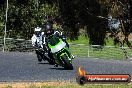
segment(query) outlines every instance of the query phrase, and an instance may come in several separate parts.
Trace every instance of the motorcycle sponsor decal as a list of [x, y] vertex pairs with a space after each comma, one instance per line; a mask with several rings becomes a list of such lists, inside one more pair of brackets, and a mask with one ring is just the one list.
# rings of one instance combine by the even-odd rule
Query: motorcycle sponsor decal
[[86, 83], [124, 83], [122, 82], [126, 83], [129, 83], [131, 80], [131, 76], [128, 74], [87, 74], [85, 70], [83, 69], [85, 68], [79, 67], [78, 69], [78, 73], [76, 77], [77, 84], [78, 82], [81, 86], [82, 85]]

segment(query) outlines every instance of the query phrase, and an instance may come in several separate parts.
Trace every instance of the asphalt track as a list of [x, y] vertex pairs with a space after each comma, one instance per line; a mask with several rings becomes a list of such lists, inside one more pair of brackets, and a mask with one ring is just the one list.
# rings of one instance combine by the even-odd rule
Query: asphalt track
[[73, 61], [74, 70], [65, 70], [61, 67], [54, 67], [53, 65], [49, 65], [48, 63], [43, 61], [42, 63], [38, 63], [36, 56], [34, 53], [28, 53], [10, 52], [4, 52], [6, 53], [0, 52], [0, 81], [8, 81], [6, 82], [15, 81], [65, 81], [69, 80], [71, 81], [75, 81], [76, 73], [79, 66], [85, 67], [84, 68], [88, 74], [130, 74], [132, 77], [132, 62], [128, 61], [129, 60], [125, 61], [105, 60], [101, 59], [85, 58], [77, 58], [74, 60]]

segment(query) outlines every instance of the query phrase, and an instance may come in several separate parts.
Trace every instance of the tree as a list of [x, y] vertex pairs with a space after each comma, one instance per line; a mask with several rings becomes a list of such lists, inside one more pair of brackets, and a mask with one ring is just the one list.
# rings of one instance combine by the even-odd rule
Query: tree
[[[105, 43], [106, 32], [109, 30], [107, 26], [107, 18], [108, 14], [112, 14], [113, 17], [117, 17], [121, 19], [122, 21], [123, 26], [122, 27], [122, 31], [125, 37], [124, 40], [127, 44], [129, 44], [127, 38], [130, 34], [132, 31], [132, 25], [131, 27], [132, 19], [131, 21], [132, 15], [132, 0], [82, 0], [33, 0], [27, 0], [29, 1], [23, 0], [10, 0], [9, 3], [8, 21], [7, 26], [7, 33], [8, 37], [30, 39], [33, 33], [36, 26], [40, 26], [43, 27], [45, 23], [48, 19], [50, 17], [53, 21], [57, 19], [62, 26], [66, 34], [72, 40], [78, 39], [79, 33], [79, 29], [85, 27], [87, 32], [88, 37], [89, 35], [90, 44], [95, 45], [104, 45]], [[4, 4], [0, 4], [0, 14], [0, 24], [3, 24], [4, 22], [5, 5]]]
[[3, 36], [4, 34], [4, 24], [5, 16], [4, 18], [5, 14], [5, 0], [1, 0], [3, 1], [0, 1], [0, 35]]
[[[128, 46], [129, 47], [131, 48], [132, 46], [130, 42], [129, 43], [128, 38], [130, 34], [132, 31], [132, 25], [131, 27], [132, 21], [131, 22], [132, 14], [131, 16], [132, 12], [131, 14], [132, 5], [132, 1], [130, 0], [116, 0], [114, 1], [108, 1], [110, 2], [105, 5], [108, 6], [109, 6], [110, 10], [109, 9], [109, 14], [113, 15], [112, 16], [117, 18], [120, 19], [121, 25], [121, 30], [119, 32], [120, 34], [121, 32], [124, 37], [123, 42], [120, 37], [121, 36], [116, 35], [114, 35], [119, 37], [119, 41], [118, 39], [119, 43], [121, 43], [123, 46], [125, 42]], [[109, 4], [110, 3], [112, 4]]]
[[105, 44], [105, 40], [104, 42], [106, 32], [104, 24], [105, 22], [106, 21], [99, 18], [98, 17], [98, 16], [104, 14], [102, 13], [101, 12], [101, 7], [98, 1], [99, 0], [84, 0], [86, 1], [78, 0], [65, 0], [61, 1], [63, 0], [58, 0], [59, 2], [59, 10], [61, 14], [61, 19], [62, 17], [65, 26], [67, 26], [65, 30], [68, 30], [68, 32], [73, 40], [76, 39], [77, 39], [79, 30], [79, 26], [87, 26], [87, 32], [89, 33], [87, 33], [90, 38], [90, 44], [96, 44], [101, 45]]
[[[54, 4], [52, 5], [48, 4], [46, 1], [42, 3], [40, 3], [40, 0], [21, 0], [23, 1], [19, 0], [10, 0], [9, 3], [8, 17], [7, 28], [7, 37], [18, 38], [30, 39], [31, 38], [34, 31], [34, 28], [37, 26], [43, 26], [46, 20], [48, 15], [53, 15], [55, 17], [57, 14], [57, 10], [55, 9], [57, 9]], [[5, 9], [4, 4], [3, 6], [2, 4], [3, 8], [4, 9], [0, 8], [2, 15], [1, 13], [0, 16], [3, 19], [0, 19], [0, 23], [4, 23], [5, 18], [3, 14], [4, 12], [5, 14]], [[2, 30], [1, 33], [3, 32]]]

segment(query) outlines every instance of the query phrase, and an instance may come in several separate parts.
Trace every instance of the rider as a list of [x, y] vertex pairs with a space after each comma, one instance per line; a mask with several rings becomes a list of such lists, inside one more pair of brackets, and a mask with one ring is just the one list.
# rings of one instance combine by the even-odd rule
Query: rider
[[63, 32], [58, 31], [55, 29], [54, 29], [52, 24], [48, 23], [46, 25], [45, 34], [47, 38], [51, 35], [55, 34], [56, 35], [61, 38], [62, 38], [62, 39], [66, 44], [69, 49], [69, 44], [67, 43], [66, 38], [62, 33]]
[[[63, 32], [60, 32], [54, 29], [52, 24], [48, 22], [46, 25], [45, 33], [46, 39], [47, 40], [48, 40], [48, 38], [49, 36], [54, 34], [55, 35], [56, 35], [62, 39], [66, 44], [69, 49], [69, 44], [67, 43], [66, 38], [62, 33]], [[72, 54], [72, 58], [74, 59], [75, 58]], [[47, 41], [46, 41], [46, 42], [47, 42]]]
[[42, 37], [44, 33], [45, 32], [41, 32], [41, 28], [40, 27], [36, 27], [34, 31], [34, 33], [31, 39], [32, 41], [32, 43], [33, 47], [38, 48], [38, 49], [43, 48], [43, 44], [41, 43], [43, 43], [42, 38], [44, 37]]

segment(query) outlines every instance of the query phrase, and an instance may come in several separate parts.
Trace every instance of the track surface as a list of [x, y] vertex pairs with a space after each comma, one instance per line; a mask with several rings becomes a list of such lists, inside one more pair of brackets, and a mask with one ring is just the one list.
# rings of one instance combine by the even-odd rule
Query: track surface
[[65, 70], [61, 67], [54, 67], [53, 65], [49, 65], [48, 63], [43, 61], [42, 63], [38, 63], [36, 56], [34, 53], [28, 53], [10, 52], [4, 52], [6, 53], [0, 52], [0, 81], [55, 81], [60, 80], [65, 81], [69, 80], [71, 81], [75, 81], [75, 77], [77, 70], [78, 67], [80, 66], [84, 67], [87, 72], [88, 73], [93, 74], [91, 73], [96, 74], [114, 74], [118, 73], [117, 74], [123, 73], [121, 74], [127, 74], [127, 73], [131, 75], [132, 77], [132, 62], [128, 61], [124, 61], [104, 60], [100, 59], [84, 58], [77, 58], [74, 60], [73, 61], [74, 70]]

